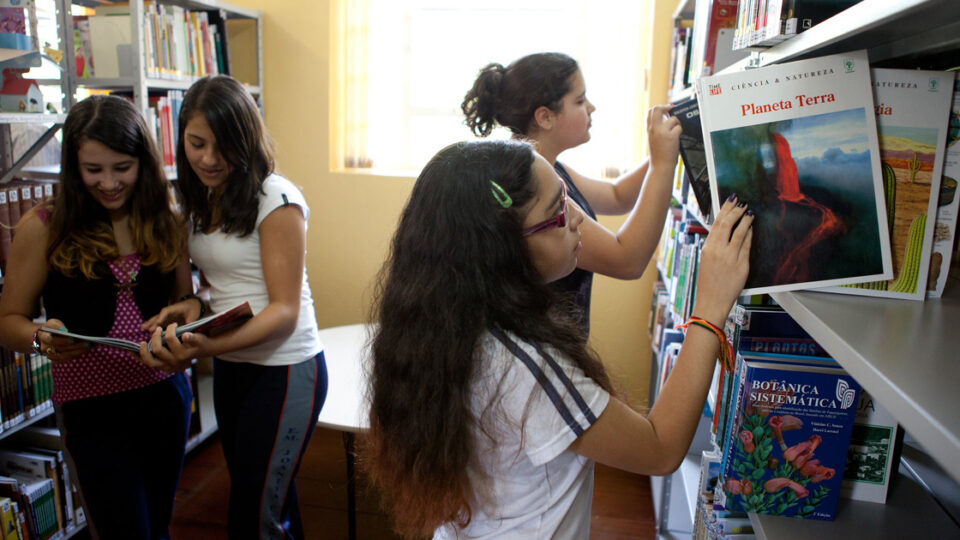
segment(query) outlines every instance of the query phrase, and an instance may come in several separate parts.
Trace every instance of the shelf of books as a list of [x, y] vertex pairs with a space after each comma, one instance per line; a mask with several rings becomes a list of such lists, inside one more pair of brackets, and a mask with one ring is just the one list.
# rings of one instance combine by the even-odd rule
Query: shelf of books
[[741, 71], [749, 67], [758, 67], [814, 55], [818, 56], [863, 48], [869, 50], [871, 62], [877, 62], [910, 54], [935, 53], [956, 48], [960, 43], [960, 4], [954, 0], [871, 0], [855, 3], [846, 9], [771, 47], [759, 49], [753, 57], [741, 60], [726, 69], [731, 72]]
[[874, 395], [883, 396], [883, 404], [944, 468], [955, 480], [960, 481], [960, 400], [956, 399], [960, 365], [956, 360], [960, 344], [960, 334], [954, 333], [956, 324], [960, 319], [960, 281], [955, 280], [948, 284], [944, 296], [937, 301], [913, 302], [879, 298], [867, 298], [823, 293], [801, 292], [774, 293], [773, 297], [852, 375]]

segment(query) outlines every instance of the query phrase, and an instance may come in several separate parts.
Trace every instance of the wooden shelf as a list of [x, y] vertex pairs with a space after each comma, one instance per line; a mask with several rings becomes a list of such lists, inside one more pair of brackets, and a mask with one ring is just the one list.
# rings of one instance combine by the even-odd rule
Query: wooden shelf
[[960, 334], [955, 327], [960, 318], [960, 282], [952, 279], [947, 285], [944, 297], [920, 302], [829, 293], [803, 292], [775, 293], [771, 296], [815, 339], [914, 436], [955, 481], [960, 481], [960, 401], [956, 398], [960, 381]]
[[34, 113], [12, 113], [0, 112], [0, 124], [62, 124], [66, 118], [66, 114]]

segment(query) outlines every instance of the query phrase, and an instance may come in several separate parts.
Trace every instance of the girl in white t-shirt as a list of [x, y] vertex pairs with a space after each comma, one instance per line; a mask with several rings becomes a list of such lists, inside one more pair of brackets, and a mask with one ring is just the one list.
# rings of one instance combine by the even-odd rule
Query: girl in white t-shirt
[[163, 329], [161, 325], [179, 315], [186, 320], [195, 320], [197, 306], [207, 308], [200, 298], [187, 299], [166, 309], [143, 325], [154, 331], [151, 343], [153, 355], [142, 345], [142, 355], [155, 365], [176, 368], [197, 357], [214, 356], [214, 402], [219, 434], [231, 480], [228, 526], [230, 538], [303, 538], [294, 479], [326, 395], [326, 369], [305, 268], [306, 236], [309, 207], [297, 186], [275, 173], [272, 147], [255, 101], [239, 82], [225, 75], [200, 79], [186, 93], [180, 113], [177, 152], [178, 187], [182, 195], [184, 212], [190, 221], [189, 249], [191, 258], [210, 286], [210, 308], [218, 313], [248, 300], [255, 316], [236, 330], [212, 337], [187, 332], [178, 341], [173, 323]]
[[724, 204], [703, 249], [695, 315], [701, 319], [687, 337], [675, 368], [648, 416], [640, 415], [611, 393], [611, 385], [601, 363], [587, 348], [572, 305], [560, 302], [548, 284], [576, 268], [583, 215], [567, 202], [565, 184], [546, 160], [520, 141], [457, 143], [439, 152], [422, 170], [403, 213], [382, 276], [374, 313], [379, 324], [372, 345], [370, 432], [364, 443], [363, 463], [392, 506], [397, 528], [407, 535], [440, 538], [586, 538], [589, 533], [594, 461], [644, 474], [666, 474], [678, 467], [691, 442], [719, 351], [719, 340], [707, 327], [721, 326], [746, 280], [753, 214], [733, 199]]

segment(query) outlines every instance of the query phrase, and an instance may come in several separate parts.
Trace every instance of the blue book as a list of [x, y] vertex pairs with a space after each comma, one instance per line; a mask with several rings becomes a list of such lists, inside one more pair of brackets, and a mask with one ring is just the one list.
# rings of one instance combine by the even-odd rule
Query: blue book
[[725, 439], [721, 483], [716, 502], [727, 510], [823, 520], [833, 520], [840, 490], [857, 408], [859, 384], [840, 368], [799, 363], [792, 358], [769, 362], [771, 357], [742, 356], [738, 380], [738, 389]]
[[736, 310], [736, 321], [735, 346], [738, 351], [757, 353], [787, 354], [802, 356], [829, 357], [828, 353], [785, 311], [781, 307], [768, 306], [737, 305]]

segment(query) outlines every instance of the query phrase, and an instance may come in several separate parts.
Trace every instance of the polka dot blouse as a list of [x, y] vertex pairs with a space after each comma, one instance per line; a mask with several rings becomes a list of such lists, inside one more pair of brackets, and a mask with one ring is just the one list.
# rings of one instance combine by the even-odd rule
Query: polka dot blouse
[[[53, 364], [52, 369], [54, 387], [53, 402], [63, 402], [117, 393], [147, 386], [167, 378], [172, 374], [143, 365], [132, 353], [111, 347], [99, 345], [68, 362]], [[135, 302], [131, 288], [134, 284], [141, 265], [137, 254], [129, 254], [110, 263], [110, 268], [119, 285], [116, 297], [116, 307], [113, 325], [107, 336], [135, 341], [145, 341], [150, 337], [150, 333], [140, 328], [145, 319]]]

